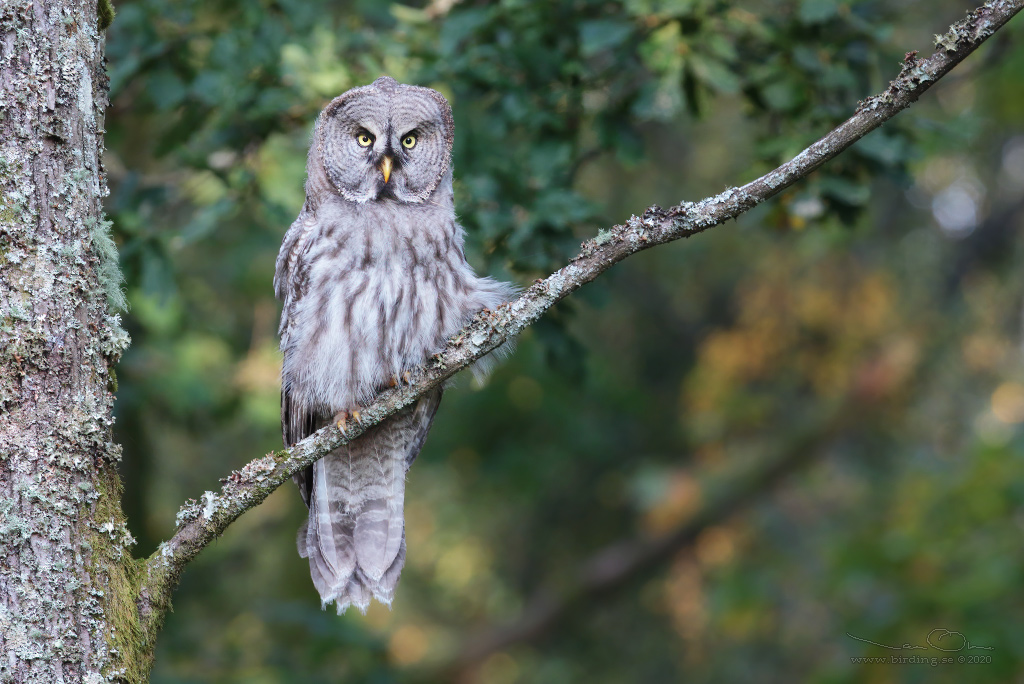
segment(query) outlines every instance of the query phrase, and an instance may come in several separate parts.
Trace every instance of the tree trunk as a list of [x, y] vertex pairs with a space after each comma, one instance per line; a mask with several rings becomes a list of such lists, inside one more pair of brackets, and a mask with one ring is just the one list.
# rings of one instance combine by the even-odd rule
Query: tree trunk
[[119, 482], [115, 468], [120, 450], [111, 440], [114, 375], [111, 367], [129, 341], [108, 307], [123, 304], [115, 249], [101, 211], [101, 198], [108, 193], [100, 159], [107, 88], [96, 2], [65, 0], [3, 0], [0, 21], [3, 96], [0, 116], [0, 350], [0, 682], [70, 682], [143, 681], [150, 659], [140, 630], [135, 598], [139, 574], [128, 550], [131, 542], [119, 504]]

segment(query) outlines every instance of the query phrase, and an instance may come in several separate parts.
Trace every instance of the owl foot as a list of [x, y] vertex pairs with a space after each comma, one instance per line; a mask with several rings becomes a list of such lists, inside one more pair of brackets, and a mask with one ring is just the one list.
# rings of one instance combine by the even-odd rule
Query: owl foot
[[399, 376], [393, 376], [389, 379], [388, 386], [392, 388], [403, 384], [408, 385], [412, 385], [411, 372], [409, 371], [405, 371]]
[[353, 409], [348, 411], [342, 411], [335, 415], [333, 420], [343, 435], [343, 436], [348, 437], [348, 428], [350, 421], [358, 424], [361, 419], [360, 411], [356, 409]]

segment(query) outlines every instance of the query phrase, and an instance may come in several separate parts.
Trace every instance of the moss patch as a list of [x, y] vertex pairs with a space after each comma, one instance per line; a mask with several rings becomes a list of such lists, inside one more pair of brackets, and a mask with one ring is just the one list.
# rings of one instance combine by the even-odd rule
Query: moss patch
[[101, 30], [106, 30], [113, 22], [116, 13], [110, 0], [99, 0], [97, 5], [98, 27]]
[[120, 480], [114, 468], [108, 465], [98, 470], [95, 482], [95, 513], [93, 519], [98, 526], [91, 528], [91, 572], [98, 575], [105, 572], [107, 576], [107, 588], [104, 597], [104, 609], [108, 631], [105, 635], [110, 656], [104, 675], [109, 680], [137, 684], [147, 683], [154, 656], [154, 646], [147, 637], [141, 623], [136, 601], [142, 572], [142, 561], [131, 558], [129, 547], [133, 542], [124, 525], [124, 517], [119, 504], [122, 492]]

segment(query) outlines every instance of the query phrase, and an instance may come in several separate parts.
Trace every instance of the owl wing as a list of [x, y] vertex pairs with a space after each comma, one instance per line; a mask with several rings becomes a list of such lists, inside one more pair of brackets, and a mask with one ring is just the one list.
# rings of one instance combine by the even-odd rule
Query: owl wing
[[304, 206], [295, 220], [286, 232], [276, 260], [274, 280], [275, 294], [281, 301], [285, 301], [293, 284], [293, 275], [300, 255], [308, 245], [308, 239], [317, 225], [316, 215]]
[[[284, 354], [291, 354], [291, 312], [308, 291], [308, 266], [303, 259], [317, 231], [318, 225], [315, 214], [304, 207], [285, 235], [276, 262], [274, 281], [275, 295], [283, 304], [279, 333], [281, 340], [281, 348]], [[317, 419], [313, 412], [295, 400], [290, 378], [282, 376], [281, 405], [281, 420], [284, 446], [289, 447], [319, 429], [326, 422]], [[293, 476], [307, 506], [310, 487], [306, 471]]]
[[432, 425], [434, 418], [439, 407], [442, 394], [442, 390], [438, 388], [420, 399], [415, 406], [411, 423], [411, 428], [408, 434], [405, 456], [407, 468], [411, 466], [421, 450]]

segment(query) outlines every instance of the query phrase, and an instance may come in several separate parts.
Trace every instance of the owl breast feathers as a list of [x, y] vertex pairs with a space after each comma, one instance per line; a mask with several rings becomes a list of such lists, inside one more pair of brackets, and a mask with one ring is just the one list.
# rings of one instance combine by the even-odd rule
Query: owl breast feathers
[[[384, 76], [368, 86], [351, 89], [328, 104], [316, 121], [308, 157], [305, 206], [286, 234], [276, 263], [275, 293], [284, 302], [279, 333], [284, 359], [282, 378], [282, 429], [287, 447], [327, 424], [335, 415], [353, 409], [435, 353], [482, 308], [493, 309], [513, 296], [513, 286], [476, 276], [463, 255], [463, 232], [456, 220], [453, 201], [451, 158], [453, 119], [448, 101], [433, 89], [405, 85]], [[352, 603], [365, 612], [372, 596], [390, 605], [405, 557], [403, 502], [406, 471], [421, 449], [442, 395], [438, 390], [294, 476], [310, 514], [298, 537], [299, 554], [309, 559], [312, 578], [324, 604], [334, 601], [340, 614]]]

